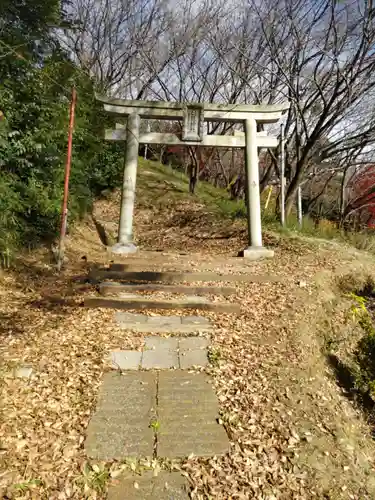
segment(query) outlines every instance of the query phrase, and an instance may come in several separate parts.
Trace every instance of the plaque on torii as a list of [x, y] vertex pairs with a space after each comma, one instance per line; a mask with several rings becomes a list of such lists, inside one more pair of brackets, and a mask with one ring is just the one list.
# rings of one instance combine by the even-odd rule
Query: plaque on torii
[[[278, 146], [278, 139], [257, 131], [257, 124], [276, 123], [289, 108], [289, 103], [274, 105], [223, 104], [203, 103], [187, 103], [148, 101], [133, 101], [96, 96], [103, 105], [106, 113], [127, 118], [126, 126], [117, 124], [115, 129], [105, 130], [105, 139], [113, 141], [125, 141], [125, 163], [118, 240], [111, 251], [121, 254], [135, 252], [137, 248], [133, 241], [133, 218], [139, 144], [193, 145], [205, 147], [245, 148], [247, 220], [248, 224], [249, 246], [240, 253], [244, 256], [253, 259], [273, 256], [273, 251], [263, 248], [262, 241], [258, 162], [258, 148], [273, 148]], [[140, 118], [163, 120], [182, 120], [182, 132], [181, 137], [174, 133], [140, 132]], [[204, 133], [204, 121], [242, 123], [245, 131], [234, 135], [209, 135]]]
[[182, 140], [188, 142], [202, 142], [204, 130], [203, 131], [204, 123], [204, 106], [197, 104], [186, 104], [183, 110], [183, 121], [182, 136]]

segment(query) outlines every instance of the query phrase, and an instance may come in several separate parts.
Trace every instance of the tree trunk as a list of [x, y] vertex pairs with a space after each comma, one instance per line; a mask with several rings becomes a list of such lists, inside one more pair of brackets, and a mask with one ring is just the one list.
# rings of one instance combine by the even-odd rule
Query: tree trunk
[[286, 217], [290, 216], [295, 200], [297, 194], [298, 186], [296, 186], [292, 188], [289, 188], [286, 196], [285, 209], [285, 213]]
[[161, 146], [159, 156], [159, 161], [162, 165], [163, 163], [164, 155], [166, 147], [165, 146]]
[[291, 179], [290, 183], [287, 190], [285, 200], [285, 214], [287, 218], [290, 214], [292, 209], [296, 198], [298, 187], [302, 180], [303, 175], [305, 172], [305, 166], [306, 162], [303, 159], [298, 162], [296, 166], [295, 174], [292, 178], [292, 165], [286, 160], [285, 167], [286, 177]]
[[347, 175], [349, 170], [347, 167], [344, 171], [342, 180], [340, 188], [340, 206], [339, 204], [340, 217], [339, 226], [342, 227], [344, 222], [347, 203], [347, 195], [346, 191], [347, 181]]
[[196, 152], [196, 148], [190, 147], [189, 148], [189, 153], [191, 161], [190, 165], [189, 174], [189, 190], [190, 194], [194, 194], [195, 192], [196, 185], [198, 181], [199, 169], [198, 161]]
[[195, 165], [191, 165], [190, 173], [189, 186], [189, 190], [190, 194], [194, 194], [198, 178], [197, 171], [197, 166]]
[[221, 159], [220, 154], [218, 149], [216, 149], [217, 159], [219, 166], [220, 166], [221, 172], [225, 182], [226, 188], [228, 188], [229, 184], [229, 179]]

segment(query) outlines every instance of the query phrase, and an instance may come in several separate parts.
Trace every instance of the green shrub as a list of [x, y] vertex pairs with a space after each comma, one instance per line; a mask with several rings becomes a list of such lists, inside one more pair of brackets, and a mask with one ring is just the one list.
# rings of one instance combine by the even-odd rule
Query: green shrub
[[[355, 358], [359, 368], [359, 370], [356, 376], [358, 386], [360, 387], [362, 391], [368, 391], [374, 400], [375, 398], [375, 326], [368, 310], [366, 306], [367, 302], [366, 298], [353, 293], [351, 296], [355, 302], [352, 306], [351, 311], [352, 317], [357, 320], [364, 333], [363, 337], [358, 342], [355, 353]], [[372, 284], [372, 293], [374, 293]]]
[[[64, 91], [55, 81], [59, 82], [68, 90], [74, 82], [78, 93], [74, 134], [68, 208], [69, 224], [91, 210], [94, 198], [104, 190], [110, 190], [119, 185], [121, 177], [121, 161], [124, 152], [115, 144], [105, 143], [101, 133], [109, 117], [104, 117], [100, 105], [95, 102], [93, 83], [62, 56], [57, 59], [53, 57], [45, 60], [42, 66], [29, 68], [23, 79], [5, 80], [0, 90], [0, 107], [5, 117], [0, 123], [0, 251], [11, 250], [22, 245], [30, 248], [56, 237], [59, 232], [64, 181], [64, 169], [66, 160], [69, 100]], [[2, 68], [0, 57], [0, 78]]]
[[19, 192], [17, 192], [15, 179], [10, 175], [6, 176], [0, 172], [0, 253], [6, 252], [13, 248], [17, 247], [20, 243], [22, 230], [22, 222], [17, 215], [23, 210], [23, 203]]

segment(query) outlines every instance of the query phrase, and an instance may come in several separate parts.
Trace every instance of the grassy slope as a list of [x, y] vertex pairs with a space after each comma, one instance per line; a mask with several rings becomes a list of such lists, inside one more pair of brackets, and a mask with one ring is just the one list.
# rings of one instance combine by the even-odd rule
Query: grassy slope
[[[169, 201], [173, 200], [177, 202], [186, 199], [189, 194], [189, 188], [188, 179], [186, 175], [171, 168], [163, 165], [157, 162], [145, 161], [140, 158], [140, 168], [138, 182], [139, 189], [138, 194], [141, 198], [141, 203], [145, 202], [144, 196], [149, 188], [154, 189], [156, 195], [158, 191], [161, 203], [167, 195]], [[217, 215], [233, 216], [240, 215], [245, 215], [245, 207], [243, 202], [232, 201], [228, 199], [228, 193], [223, 189], [217, 188], [206, 182], [198, 182], [196, 192], [193, 198], [197, 201], [204, 204]], [[172, 187], [172, 183], [174, 188], [172, 193], [166, 188]], [[150, 172], [152, 175], [152, 181], [150, 178]], [[159, 187], [155, 184], [159, 181]]]
[[[230, 200], [228, 192], [224, 189], [218, 188], [204, 181], [198, 183], [194, 194], [189, 194], [189, 183], [186, 175], [160, 163], [151, 161], [146, 161], [140, 158], [137, 183], [135, 218], [135, 235], [139, 242], [143, 244], [143, 223], [148, 227], [149, 222], [147, 218], [143, 221], [144, 214], [149, 212], [155, 220], [162, 219], [162, 226], [170, 228], [174, 227], [180, 231], [186, 230], [193, 239], [209, 232], [212, 236], [216, 234], [218, 239], [237, 238], [237, 243], [242, 246], [247, 243], [246, 210], [244, 201]], [[288, 227], [284, 228], [280, 227], [274, 214], [274, 206], [275, 200], [271, 198], [271, 202], [268, 210], [264, 210], [264, 204], [268, 193], [264, 193], [261, 200], [263, 208], [262, 213], [264, 240], [264, 244], [272, 247], [279, 244], [281, 240], [288, 241], [298, 238], [302, 241], [301, 235], [312, 235], [311, 226], [305, 220], [305, 229], [302, 233], [296, 230], [296, 225], [292, 219]], [[118, 209], [120, 200], [118, 192], [111, 195], [108, 200], [97, 203], [95, 214], [105, 224], [111, 244], [115, 240], [117, 232]], [[308, 243], [312, 246], [321, 246], [325, 242], [311, 239]], [[315, 231], [314, 236], [324, 238], [327, 232], [324, 228], [319, 232]], [[330, 233], [329, 240], [333, 237]]]
[[[224, 189], [217, 188], [206, 182], [198, 183], [195, 195], [190, 195], [188, 181], [186, 175], [156, 162], [145, 161], [140, 159], [140, 171], [138, 181], [138, 207], [143, 208], [153, 208], [176, 207], [181, 202], [185, 203], [188, 198], [196, 204], [203, 204], [205, 211], [209, 211], [216, 219], [237, 220], [244, 220], [246, 216], [246, 208], [243, 200], [238, 201], [230, 200], [228, 192]], [[285, 228], [281, 228], [275, 215], [275, 207], [276, 199], [273, 191], [267, 211], [264, 207], [269, 192], [264, 192], [261, 198], [263, 230], [267, 233], [276, 233], [291, 238], [297, 237], [308, 238], [313, 245], [313, 239], [331, 241], [335, 241], [341, 244], [349, 245], [361, 250], [375, 251], [375, 237], [370, 233], [344, 233], [336, 228], [334, 224], [324, 220], [317, 228], [309, 217], [303, 217], [303, 228], [299, 228], [294, 212], [289, 219]]]

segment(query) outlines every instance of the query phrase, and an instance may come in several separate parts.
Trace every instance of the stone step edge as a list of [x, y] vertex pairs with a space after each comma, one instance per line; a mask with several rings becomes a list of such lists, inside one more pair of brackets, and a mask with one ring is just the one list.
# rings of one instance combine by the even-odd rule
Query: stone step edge
[[241, 309], [240, 305], [235, 303], [220, 303], [197, 301], [191, 300], [187, 301], [169, 300], [161, 300], [142, 298], [121, 299], [101, 297], [85, 297], [84, 302], [84, 307], [91, 308], [99, 307], [108, 308], [134, 310], [161, 309], [190, 309], [229, 313], [240, 313]]
[[100, 293], [104, 296], [113, 295], [123, 292], [161, 292], [178, 294], [197, 295], [219, 295], [228, 296], [236, 293], [236, 288], [232, 287], [212, 287], [206, 286], [198, 287], [183, 285], [157, 284], [156, 283], [146, 284], [125, 284], [118, 282], [108, 281], [100, 283], [99, 288]]
[[185, 273], [181, 272], [163, 271], [158, 272], [154, 271], [111, 271], [107, 269], [92, 269], [89, 273], [89, 279], [94, 282], [99, 282], [103, 280], [133, 281], [175, 283], [182, 282], [240, 282], [250, 283], [269, 282], [278, 282], [281, 278], [263, 275], [237, 274], [226, 274], [222, 275], [212, 272], [191, 272]]
[[195, 325], [190, 325], [156, 326], [145, 323], [145, 324], [134, 323], [134, 324], [123, 322], [118, 321], [118, 327], [121, 329], [131, 330], [138, 333], [163, 333], [167, 334], [176, 333], [182, 334], [205, 333], [212, 333], [213, 329], [212, 325], [202, 326], [197, 324]]

